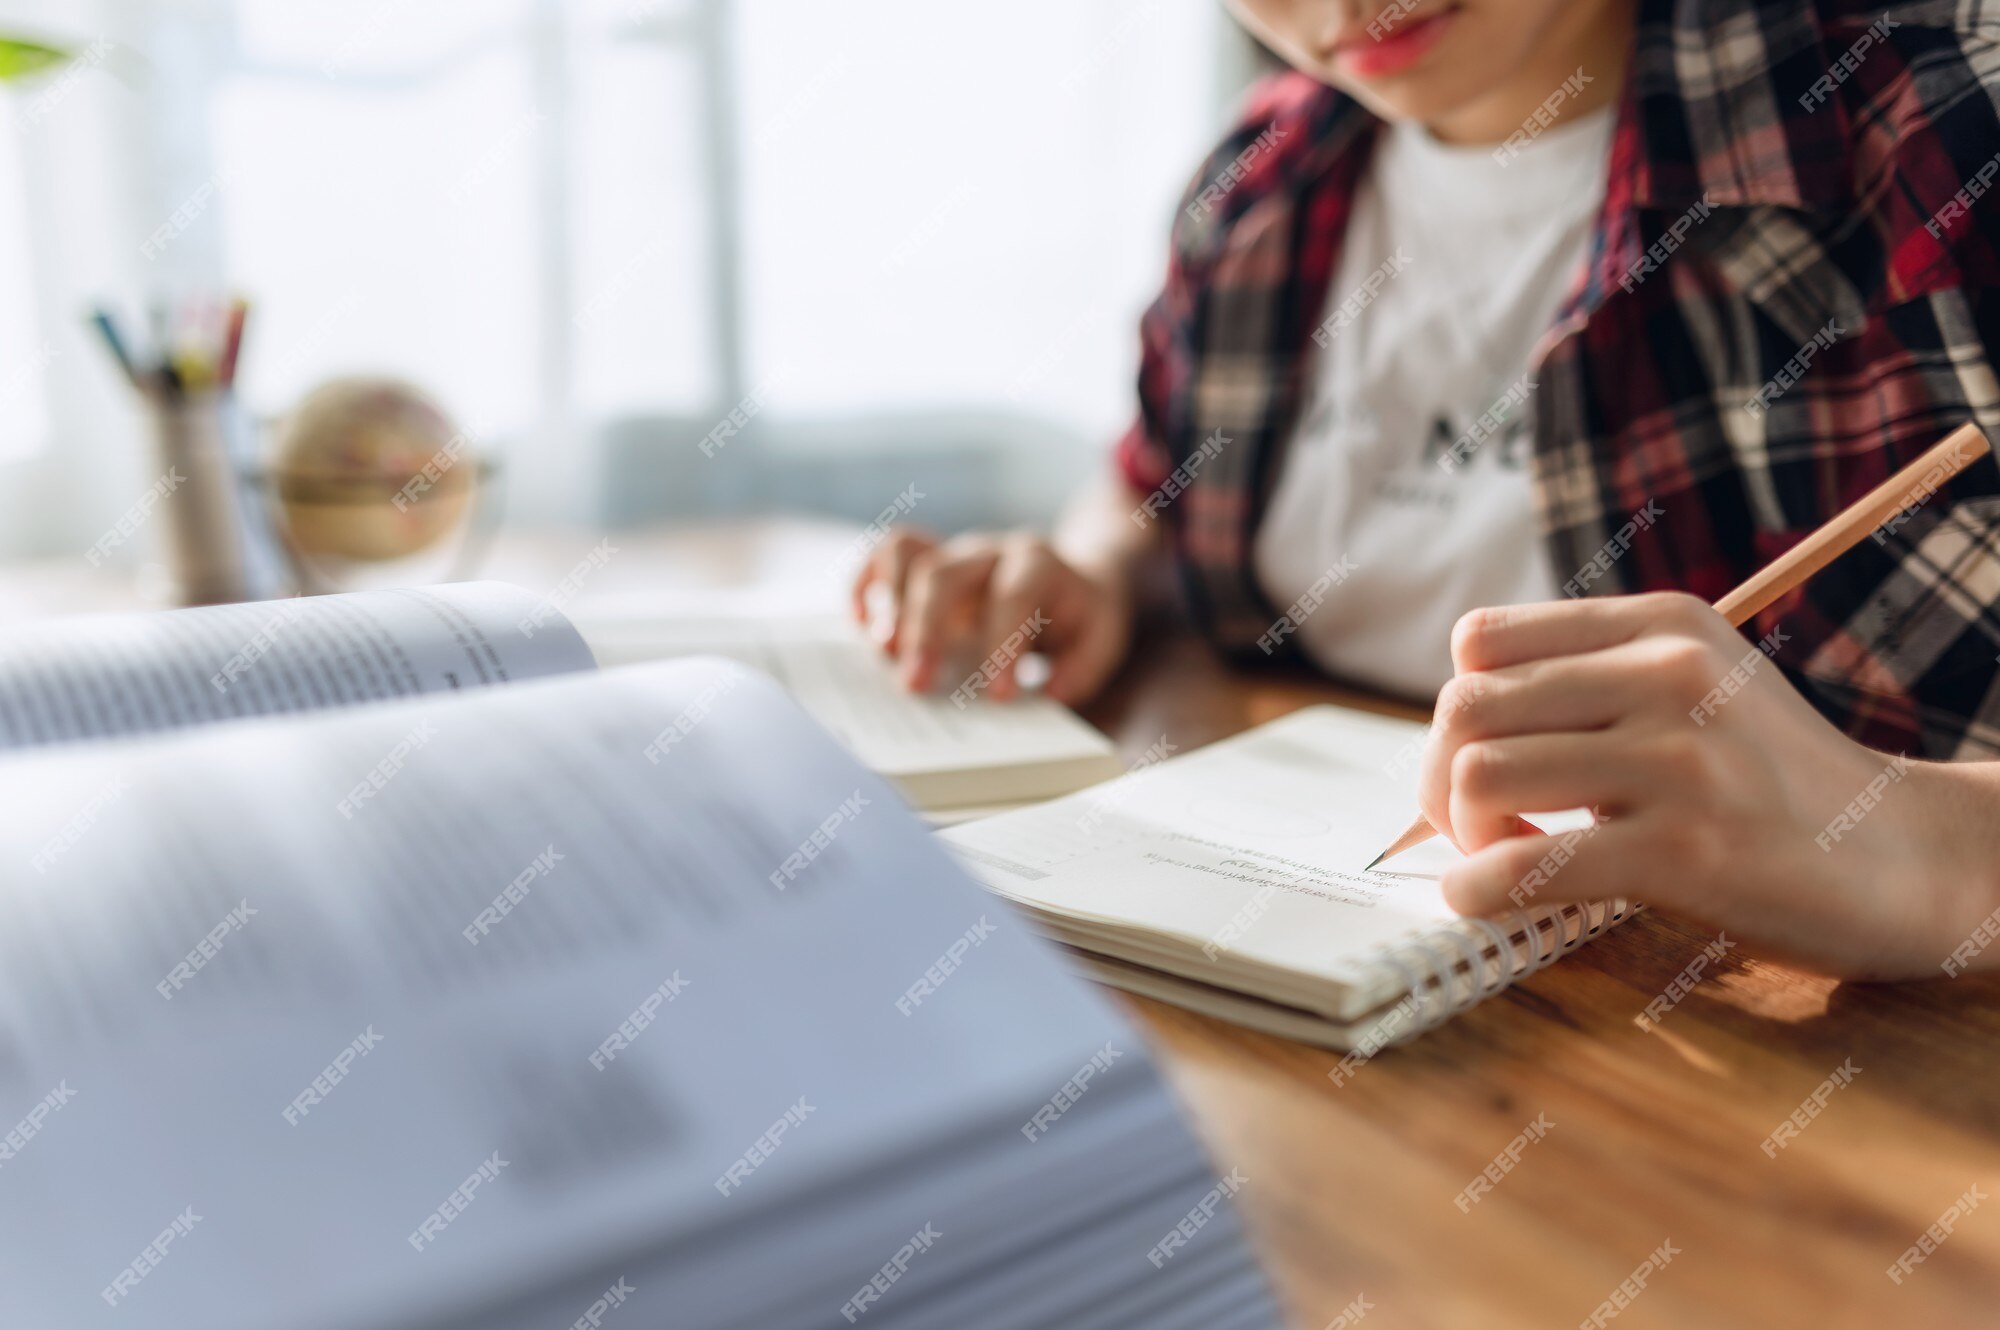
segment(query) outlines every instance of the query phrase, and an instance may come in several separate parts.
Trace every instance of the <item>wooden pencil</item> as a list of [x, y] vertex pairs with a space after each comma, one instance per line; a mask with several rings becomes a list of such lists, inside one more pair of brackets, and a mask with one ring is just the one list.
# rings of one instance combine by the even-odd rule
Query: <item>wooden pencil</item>
[[[1715, 609], [1738, 627], [1793, 590], [1897, 514], [1920, 505], [1967, 466], [1990, 451], [1989, 439], [1970, 421], [1959, 427], [1714, 604]], [[1421, 814], [1400, 836], [1368, 865], [1369, 869], [1439, 834]]]

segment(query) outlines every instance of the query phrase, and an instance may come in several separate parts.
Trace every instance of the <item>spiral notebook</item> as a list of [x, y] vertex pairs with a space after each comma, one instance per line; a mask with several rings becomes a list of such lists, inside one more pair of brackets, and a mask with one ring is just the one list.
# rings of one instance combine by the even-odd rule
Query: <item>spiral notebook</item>
[[[1081, 968], [1107, 983], [1278, 1034], [1335, 1048], [1371, 1047], [1412, 1037], [1571, 952], [1636, 909], [1625, 901], [1538, 907], [1525, 887], [1521, 908], [1497, 918], [1460, 918], [1443, 900], [1438, 874], [1458, 852], [1436, 840], [1373, 872], [1360, 868], [1403, 827], [1413, 806], [1424, 726], [1323, 705], [1310, 708], [1183, 756], [1164, 734], [1130, 772], [1113, 781], [1043, 805], [965, 824], [940, 834], [976, 878], [1028, 911], [1048, 933], [1071, 948]], [[1533, 819], [1562, 840], [1591, 834], [1588, 813], [1571, 810]]]

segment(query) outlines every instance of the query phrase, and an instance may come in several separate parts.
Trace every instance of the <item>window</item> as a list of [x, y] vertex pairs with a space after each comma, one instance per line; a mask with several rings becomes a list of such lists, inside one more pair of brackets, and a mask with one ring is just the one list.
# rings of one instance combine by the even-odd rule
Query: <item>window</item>
[[[63, 440], [49, 455], [94, 477], [86, 489], [52, 471], [40, 481], [76, 502], [17, 500], [36, 509], [50, 552], [79, 548], [147, 482], [144, 421], [71, 312], [108, 297], [133, 321], [151, 298], [242, 291], [254, 301], [238, 383], [251, 409], [268, 419], [336, 372], [392, 372], [429, 389], [508, 458], [510, 520], [576, 522], [804, 504], [874, 515], [876, 482], [849, 468], [850, 491], [824, 480], [845, 456], [897, 455], [887, 494], [909, 482], [910, 454], [982, 458], [964, 520], [1047, 506], [1130, 415], [1135, 318], [1156, 285], [1176, 196], [1230, 101], [1230, 29], [1216, 0], [1029, 0], [982, 11], [908, 0], [112, 0], [76, 0], [61, 8], [83, 39], [104, 30], [145, 58], [146, 77], [86, 79], [41, 132], [0, 145], [0, 283], [36, 297], [0, 306], [0, 459]], [[747, 394], [769, 385], [757, 448], [732, 452], [728, 466], [762, 469], [754, 480], [686, 469], [689, 446]], [[787, 488], [769, 481], [789, 460], [820, 469]], [[45, 191], [9, 187], [46, 164], [58, 179]], [[48, 344], [46, 372], [21, 373]], [[147, 243], [177, 217], [169, 244]], [[30, 539], [0, 521], [0, 541]]]
[[[714, 398], [713, 319], [708, 300], [697, 28], [677, 6], [531, 3], [302, 7], [287, 0], [239, 0], [241, 61], [217, 91], [215, 133], [224, 197], [229, 285], [259, 294], [258, 353], [245, 360], [245, 391], [254, 404], [274, 412], [337, 368], [397, 372], [433, 390], [467, 425], [501, 443], [525, 472], [515, 491], [545, 498], [585, 469], [591, 427], [610, 416], [702, 412]], [[570, 484], [571, 507], [589, 502]]]

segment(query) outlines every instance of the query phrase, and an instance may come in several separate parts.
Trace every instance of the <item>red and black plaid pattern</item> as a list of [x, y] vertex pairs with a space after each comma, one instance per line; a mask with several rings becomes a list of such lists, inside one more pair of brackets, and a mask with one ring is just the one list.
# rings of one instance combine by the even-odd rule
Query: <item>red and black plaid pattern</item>
[[[1578, 283], [1535, 352], [1530, 414], [1538, 515], [1558, 572], [1574, 595], [1676, 588], [1715, 600], [1967, 418], [2000, 439], [2000, 5], [1969, 0], [1868, 6], [1843, 0], [1643, 0], [1612, 146], [1608, 191]], [[1355, 294], [1330, 291], [1349, 209], [1379, 123], [1353, 100], [1297, 73], [1260, 84], [1239, 123], [1194, 179], [1176, 224], [1165, 289], [1143, 318], [1139, 418], [1117, 449], [1121, 469], [1140, 490], [1168, 487], [1167, 522], [1195, 618], [1224, 650], [1262, 660], [1251, 648], [1278, 615], [1255, 583], [1251, 543], [1300, 408], [1320, 326]], [[1941, 759], [2000, 755], [2000, 469], [1989, 457], [1745, 628], [1752, 639], [1782, 628], [1776, 663], [1828, 716], [1871, 746]]]

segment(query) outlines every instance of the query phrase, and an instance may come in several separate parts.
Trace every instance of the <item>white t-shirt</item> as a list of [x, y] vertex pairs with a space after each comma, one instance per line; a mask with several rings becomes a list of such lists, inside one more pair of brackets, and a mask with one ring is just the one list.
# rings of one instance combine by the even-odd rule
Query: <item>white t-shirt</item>
[[1604, 192], [1613, 119], [1607, 108], [1545, 132], [1503, 164], [1488, 146], [1447, 146], [1413, 123], [1385, 127], [1356, 196], [1302, 413], [1255, 541], [1255, 572], [1269, 599], [1292, 618], [1295, 638], [1321, 667], [1341, 677], [1407, 695], [1429, 697], [1452, 673], [1448, 638], [1455, 619], [1475, 607], [1556, 599], [1560, 589], [1537, 529], [1528, 470], [1529, 358], [1578, 274]]

